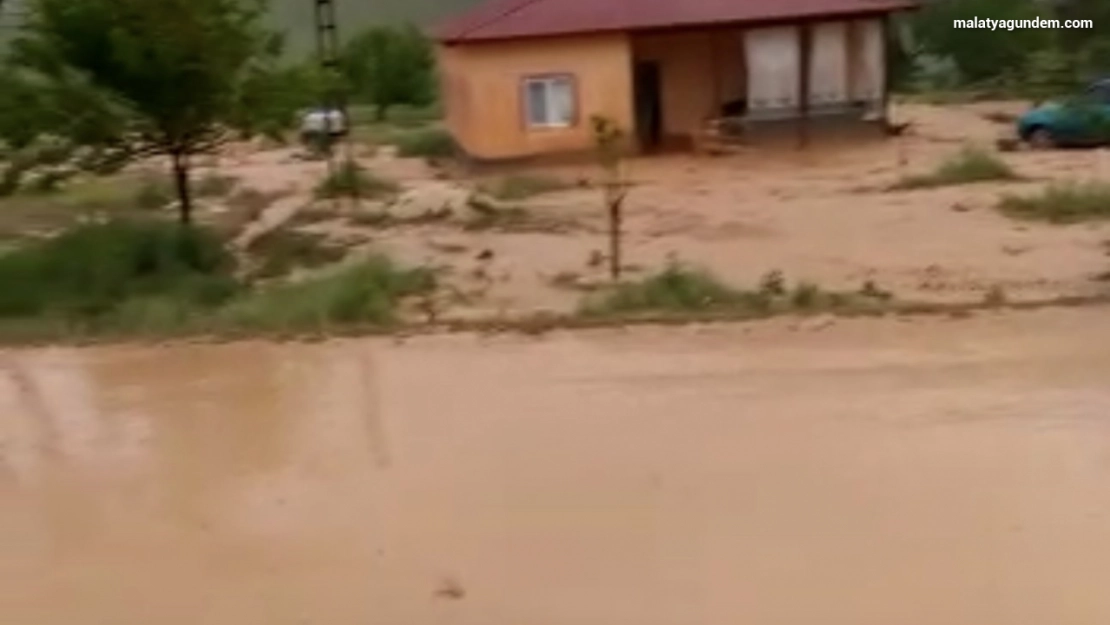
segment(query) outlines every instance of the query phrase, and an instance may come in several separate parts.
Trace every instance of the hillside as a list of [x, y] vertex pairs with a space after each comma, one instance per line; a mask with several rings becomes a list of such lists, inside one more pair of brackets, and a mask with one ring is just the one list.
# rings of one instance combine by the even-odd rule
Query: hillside
[[[366, 25], [377, 23], [392, 23], [410, 21], [420, 25], [430, 25], [439, 19], [477, 4], [482, 0], [336, 0], [341, 34], [346, 34]], [[276, 24], [288, 32], [291, 46], [294, 50], [304, 51], [312, 49], [314, 0], [270, 0]]]
[[[439, 19], [477, 4], [482, 0], [336, 0], [341, 34], [345, 35], [367, 25], [377, 23], [395, 23], [408, 21], [421, 25], [430, 25]], [[314, 0], [270, 0], [274, 25], [288, 33], [291, 52], [302, 53], [311, 51], [313, 43], [313, 22]], [[0, 17], [0, 43], [6, 35], [10, 36], [14, 21], [11, 15], [24, 0], [0, 0], [4, 15]]]

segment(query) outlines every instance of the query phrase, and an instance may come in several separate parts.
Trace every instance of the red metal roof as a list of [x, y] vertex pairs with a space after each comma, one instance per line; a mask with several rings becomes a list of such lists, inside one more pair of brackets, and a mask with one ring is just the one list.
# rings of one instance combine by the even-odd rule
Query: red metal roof
[[758, 22], [800, 18], [888, 12], [917, 8], [918, 0], [490, 0], [440, 26], [436, 33], [441, 42], [452, 43], [574, 34], [578, 33], [635, 30], [731, 23]]

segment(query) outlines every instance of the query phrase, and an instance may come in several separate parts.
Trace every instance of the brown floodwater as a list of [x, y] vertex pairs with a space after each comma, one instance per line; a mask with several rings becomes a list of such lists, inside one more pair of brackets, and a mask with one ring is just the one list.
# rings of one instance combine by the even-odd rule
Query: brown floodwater
[[16, 625], [727, 625], [1101, 625], [1110, 622], [1110, 319], [1106, 308], [945, 320], [816, 322], [556, 334], [542, 339], [447, 337], [279, 345], [258, 343], [0, 351], [0, 622]]

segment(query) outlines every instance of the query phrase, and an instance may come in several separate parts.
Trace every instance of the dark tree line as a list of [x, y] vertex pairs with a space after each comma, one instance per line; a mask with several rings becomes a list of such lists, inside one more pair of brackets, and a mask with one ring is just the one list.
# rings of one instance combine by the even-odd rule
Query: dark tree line
[[[895, 57], [899, 83], [904, 87], [923, 82], [926, 89], [938, 81], [947, 86], [995, 86], [1039, 97], [1062, 94], [1095, 77], [1110, 74], [1110, 1], [1099, 0], [929, 0], [919, 12], [900, 19], [902, 48]], [[1034, 19], [1093, 20], [1094, 29], [1040, 29], [990, 30], [953, 28], [953, 20], [975, 17], [1008, 20]]]

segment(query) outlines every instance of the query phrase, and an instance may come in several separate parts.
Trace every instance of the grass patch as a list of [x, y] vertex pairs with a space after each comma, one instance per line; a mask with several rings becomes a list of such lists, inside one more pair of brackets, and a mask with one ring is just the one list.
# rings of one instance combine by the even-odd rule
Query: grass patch
[[534, 175], [511, 175], [482, 186], [481, 191], [499, 200], [514, 201], [522, 200], [546, 193], [554, 192], [567, 189], [570, 185], [560, 179], [548, 176]]
[[438, 126], [395, 134], [390, 142], [397, 147], [398, 155], [407, 158], [447, 158], [455, 156], [457, 149], [456, 143], [450, 133], [445, 129]]
[[176, 193], [170, 181], [164, 177], [152, 174], [145, 174], [139, 178], [134, 193], [132, 201], [135, 207], [142, 210], [152, 211], [163, 209], [176, 200]]
[[[216, 236], [204, 229], [183, 227], [170, 223], [119, 222], [79, 227], [55, 238], [7, 251], [0, 258], [0, 337], [8, 341], [73, 339], [82, 337], [177, 336], [190, 334], [250, 331], [309, 331], [340, 324], [388, 324], [397, 320], [398, 305], [407, 297], [434, 293], [436, 276], [430, 269], [400, 267], [380, 256], [297, 282], [277, 282], [253, 290], [233, 278], [233, 259]], [[265, 242], [263, 252], [288, 264], [307, 265], [335, 261], [336, 254], [315, 240], [285, 236]]]
[[116, 221], [75, 228], [57, 237], [19, 248], [0, 257], [0, 318], [47, 316], [86, 322], [95, 322], [114, 313], [120, 304], [129, 299], [169, 297], [192, 306], [214, 306], [236, 292], [236, 283], [230, 278], [234, 263], [217, 237], [206, 230], [167, 223], [145, 223]]
[[1110, 183], [1100, 182], [1087, 182], [1085, 183], [1059, 183], [1051, 185], [1039, 194], [1028, 196], [1006, 195], [999, 203], [998, 208], [1003, 214], [1018, 219], [1042, 221], [1058, 224], [1070, 224], [1084, 221], [1110, 219]]
[[339, 325], [360, 324], [387, 325], [397, 321], [396, 309], [404, 298], [429, 292], [436, 287], [435, 273], [425, 268], [408, 269], [399, 267], [384, 257], [376, 257], [341, 269], [333, 273], [294, 283], [277, 285], [244, 296], [232, 302], [218, 313], [218, 326], [233, 329], [280, 331], [320, 330]]
[[395, 182], [377, 177], [356, 162], [349, 160], [342, 163], [316, 187], [316, 198], [325, 199], [332, 199], [344, 197], [353, 197], [369, 199], [392, 195], [398, 192], [400, 188]]
[[391, 126], [403, 128], [411, 128], [432, 123], [442, 118], [442, 113], [437, 106], [426, 106], [396, 105], [389, 107], [384, 119], [379, 119], [376, 106], [371, 105], [355, 105], [350, 107], [348, 113], [351, 119], [352, 127], [356, 129], [369, 126]]
[[259, 266], [250, 274], [254, 278], [272, 278], [285, 275], [297, 268], [313, 268], [337, 262], [347, 254], [343, 247], [328, 243], [323, 235], [300, 232], [284, 228], [279, 228], [269, 232], [253, 241], [247, 251]]
[[721, 282], [713, 275], [703, 270], [672, 264], [661, 272], [647, 277], [640, 281], [623, 283], [597, 297], [586, 298], [582, 312], [592, 315], [630, 313], [650, 311], [684, 312], [717, 309], [734, 306], [740, 301], [743, 293]]
[[975, 147], [965, 147], [959, 152], [942, 163], [935, 171], [929, 174], [908, 176], [893, 185], [892, 190], [909, 190], [975, 183], [978, 182], [1016, 180], [1021, 179], [1009, 165], [991, 152]]
[[697, 313], [730, 312], [760, 316], [790, 312], [815, 312], [879, 307], [893, 298], [872, 284], [866, 284], [858, 292], [848, 293], [827, 291], [810, 282], [800, 282], [790, 287], [780, 271], [767, 273], [754, 291], [736, 288], [723, 282], [707, 271], [673, 263], [663, 270], [637, 281], [626, 282], [585, 297], [580, 307], [580, 313], [590, 317], [627, 316], [648, 313]]

